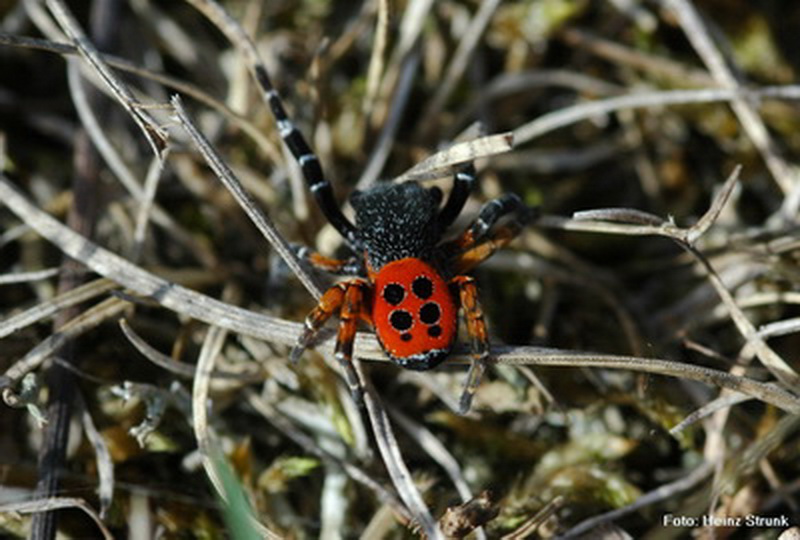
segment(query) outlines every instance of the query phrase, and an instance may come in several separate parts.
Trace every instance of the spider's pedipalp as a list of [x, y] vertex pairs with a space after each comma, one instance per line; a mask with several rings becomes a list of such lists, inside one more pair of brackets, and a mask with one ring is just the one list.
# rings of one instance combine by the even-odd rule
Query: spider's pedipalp
[[290, 361], [295, 364], [308, 346], [324, 323], [340, 310], [343, 303], [348, 284], [346, 281], [342, 283], [338, 283], [327, 290], [320, 299], [317, 305], [308, 315], [305, 320], [305, 327], [303, 333], [299, 336], [297, 341], [290, 354]]
[[353, 276], [353, 277], [365, 275], [364, 261], [362, 257], [353, 256], [346, 259], [338, 259], [325, 256], [305, 246], [299, 245], [292, 246], [298, 258], [315, 268], [334, 275]]

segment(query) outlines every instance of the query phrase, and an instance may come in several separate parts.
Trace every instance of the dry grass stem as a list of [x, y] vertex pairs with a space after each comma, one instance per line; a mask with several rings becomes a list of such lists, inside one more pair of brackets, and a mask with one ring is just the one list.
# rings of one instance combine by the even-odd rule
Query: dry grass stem
[[453, 168], [457, 165], [467, 162], [507, 152], [513, 148], [514, 141], [512, 133], [504, 133], [487, 136], [456, 144], [425, 159], [392, 181], [398, 182], [411, 181], [420, 181], [452, 175]]
[[32, 307], [16, 315], [11, 316], [0, 321], [0, 338], [4, 338], [22, 329], [54, 315], [61, 310], [65, 309], [104, 294], [117, 287], [116, 283], [110, 279], [101, 278], [85, 284], [54, 297], [49, 300], [38, 303]]
[[66, 34], [73, 42], [79, 52], [93, 70], [112, 92], [134, 121], [140, 128], [148, 141], [155, 155], [160, 158], [166, 146], [166, 136], [155, 120], [151, 118], [149, 114], [143, 110], [143, 106], [134, 96], [127, 86], [122, 83], [105, 63], [99, 53], [82, 30], [68, 7], [60, 0], [46, 0], [46, 4]]
[[90, 517], [106, 540], [114, 540], [114, 536], [105, 524], [100, 516], [84, 499], [69, 497], [53, 497], [47, 499], [13, 503], [7, 503], [0, 505], [0, 513], [19, 513], [24, 514], [31, 513], [44, 512], [56, 509], [61, 509], [74, 508], [80, 510]]
[[289, 267], [314, 298], [318, 299], [322, 296], [322, 292], [314, 277], [301, 265], [297, 255], [293, 252], [285, 238], [279, 232], [269, 218], [258, 207], [250, 194], [245, 191], [238, 179], [214, 149], [206, 137], [202, 135], [186, 114], [179, 97], [175, 96], [172, 102], [179, 121], [199, 150], [209, 166], [233, 196], [241, 207], [263, 235], [284, 260]]
[[[686, 35], [718, 84], [722, 88], [738, 89], [743, 85], [736, 77], [723, 56], [712, 40], [699, 14], [690, 0], [665, 0], [665, 4], [675, 12]], [[760, 152], [781, 190], [788, 195], [794, 191], [798, 182], [798, 175], [779, 154], [777, 148], [760, 116], [746, 95], [734, 95], [731, 101], [731, 106], [742, 126]]]

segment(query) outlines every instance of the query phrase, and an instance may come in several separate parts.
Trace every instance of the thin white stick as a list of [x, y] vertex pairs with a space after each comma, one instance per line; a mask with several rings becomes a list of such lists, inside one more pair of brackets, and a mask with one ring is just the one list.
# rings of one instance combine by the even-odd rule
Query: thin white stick
[[127, 87], [119, 80], [105, 63], [99, 53], [80, 27], [77, 21], [68, 8], [61, 0], [46, 0], [46, 4], [57, 21], [65, 32], [77, 47], [81, 55], [106, 85], [142, 131], [156, 156], [160, 158], [166, 146], [166, 135], [155, 120], [143, 110], [143, 106]]
[[[687, 38], [703, 61], [714, 79], [723, 88], [734, 90], [741, 88], [742, 84], [737, 78], [712, 40], [699, 14], [689, 0], [663, 0], [664, 4], [676, 15]], [[730, 105], [748, 135], [764, 159], [777, 184], [785, 196], [789, 195], [796, 187], [798, 183], [797, 175], [780, 155], [763, 121], [755, 109], [754, 105], [742, 94], [738, 93], [732, 97]]]

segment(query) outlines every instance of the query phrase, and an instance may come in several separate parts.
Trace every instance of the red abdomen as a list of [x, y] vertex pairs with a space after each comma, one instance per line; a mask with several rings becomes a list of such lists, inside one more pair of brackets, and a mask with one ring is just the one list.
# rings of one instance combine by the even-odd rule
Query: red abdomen
[[424, 370], [432, 368], [443, 360], [451, 349], [457, 330], [457, 307], [446, 282], [432, 266], [419, 259], [409, 257], [385, 264], [375, 276], [372, 315], [378, 338], [384, 349], [395, 362], [408, 369]]

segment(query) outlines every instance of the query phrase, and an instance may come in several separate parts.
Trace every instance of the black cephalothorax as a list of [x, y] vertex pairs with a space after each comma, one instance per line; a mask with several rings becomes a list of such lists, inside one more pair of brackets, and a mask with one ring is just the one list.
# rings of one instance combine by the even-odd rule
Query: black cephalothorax
[[356, 234], [364, 249], [371, 268], [376, 271], [389, 262], [408, 257], [417, 257], [431, 262], [442, 232], [437, 221], [442, 192], [437, 188], [427, 189], [412, 181], [400, 184], [385, 184], [376, 186], [366, 191], [353, 193], [351, 200], [355, 212]]

